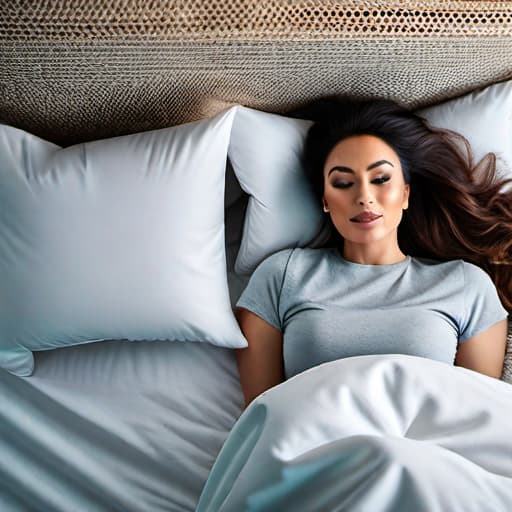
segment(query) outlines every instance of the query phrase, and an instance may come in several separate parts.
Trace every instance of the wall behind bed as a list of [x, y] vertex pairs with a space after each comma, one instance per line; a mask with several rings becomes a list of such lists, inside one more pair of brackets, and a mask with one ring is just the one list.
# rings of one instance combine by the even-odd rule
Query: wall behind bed
[[278, 113], [296, 107], [311, 98], [328, 93], [351, 93], [356, 96], [381, 96], [397, 99], [412, 107], [425, 106], [512, 76], [512, 1], [360, 1], [210, 0], [173, 1], [163, 0], [3, 0], [0, 15], [0, 120], [62, 145], [173, 125], [212, 115], [228, 105], [238, 103]]

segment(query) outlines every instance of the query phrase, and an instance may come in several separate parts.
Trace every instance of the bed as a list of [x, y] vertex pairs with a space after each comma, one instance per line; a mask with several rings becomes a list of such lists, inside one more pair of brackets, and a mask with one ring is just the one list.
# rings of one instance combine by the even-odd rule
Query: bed
[[[243, 400], [233, 349], [243, 347], [231, 310], [263, 255], [300, 242], [283, 238], [284, 227], [273, 240], [256, 207], [273, 205], [264, 171], [225, 157], [233, 150], [230, 136], [244, 112], [264, 124], [247, 126], [238, 148], [248, 148], [256, 125], [281, 129], [285, 113], [318, 96], [333, 93], [392, 98], [422, 112], [436, 124], [464, 132], [480, 156], [495, 150], [501, 175], [512, 178], [512, 1], [298, 1], [178, 2], [34, 1], [6, 0], [0, 13], [1, 217], [2, 337], [34, 340], [33, 348], [10, 353], [0, 344], [0, 507], [2, 511], [323, 511], [347, 510], [506, 511], [512, 507], [512, 422], [503, 412], [512, 407], [512, 320], [509, 316], [506, 361], [501, 379], [406, 354], [363, 356], [335, 361], [310, 369], [258, 397], [242, 415]], [[169, 182], [160, 180], [168, 158], [181, 170]], [[199, 169], [206, 158], [210, 164], [199, 180], [186, 175], [192, 161]], [[297, 121], [288, 132], [295, 141], [308, 125]], [[155, 220], [164, 217], [175, 219], [172, 234]], [[141, 168], [154, 170], [160, 181], [139, 178]], [[174, 196], [162, 196], [163, 185], [173, 184]], [[38, 183], [38, 195], [28, 191], [27, 183]], [[296, 203], [306, 204], [297, 190]], [[495, 263], [510, 266], [510, 258]], [[113, 241], [112, 231], [124, 234]]]

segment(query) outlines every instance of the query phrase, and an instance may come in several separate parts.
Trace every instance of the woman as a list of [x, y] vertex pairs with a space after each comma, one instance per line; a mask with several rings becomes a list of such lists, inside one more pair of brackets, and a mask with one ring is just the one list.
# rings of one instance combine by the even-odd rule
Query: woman
[[304, 158], [306, 174], [326, 216], [331, 236], [322, 246], [284, 249], [270, 256], [258, 266], [237, 303], [235, 313], [249, 346], [235, 351], [246, 408], [257, 395], [308, 368], [334, 359], [367, 354], [400, 353], [426, 357], [465, 367], [499, 379], [502, 373], [506, 346], [507, 316], [512, 307], [512, 192], [497, 194], [506, 181], [497, 182], [494, 153], [474, 166], [469, 145], [463, 137], [448, 130], [434, 129], [422, 118], [391, 100], [353, 100], [339, 96], [321, 99], [294, 116], [314, 120], [305, 141]]

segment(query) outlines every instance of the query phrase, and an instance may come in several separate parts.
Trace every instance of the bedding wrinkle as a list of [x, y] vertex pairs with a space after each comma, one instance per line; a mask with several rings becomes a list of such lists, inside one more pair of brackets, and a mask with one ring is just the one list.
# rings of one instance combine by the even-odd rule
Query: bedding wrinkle
[[444, 439], [452, 437], [456, 435], [459, 436], [461, 432], [475, 430], [486, 425], [489, 419], [488, 413], [482, 411], [473, 416], [465, 418], [458, 418], [450, 422], [443, 418], [438, 417], [443, 415], [439, 408], [436, 398], [431, 396], [426, 398], [421, 404], [416, 416], [406, 432], [405, 436], [415, 440], [428, 441], [435, 441], [440, 444]]
[[[31, 460], [30, 464], [18, 466], [17, 472], [12, 464], [6, 472], [19, 483], [30, 479], [30, 472], [37, 473], [38, 485], [46, 500], [58, 500], [47, 509], [65, 512], [70, 510], [127, 511], [133, 510], [125, 487], [130, 480], [129, 468], [146, 467], [146, 473], [137, 477], [140, 484], [147, 482], [148, 487], [155, 481], [149, 458], [141, 451], [106, 429], [77, 414], [50, 397], [40, 393], [34, 396], [31, 384], [9, 375], [7, 379], [18, 379], [17, 388], [5, 387], [2, 381], [0, 385], [10, 393], [3, 396], [10, 405], [9, 410], [0, 411], [2, 436], [17, 458]], [[31, 486], [31, 492], [36, 493], [38, 489]], [[6, 372], [0, 372], [6, 378]]]
[[[398, 450], [390, 444], [388, 439], [371, 436], [354, 436], [349, 438], [353, 449], [360, 451], [363, 447], [368, 452], [366, 465], [361, 464], [355, 474], [359, 473], [359, 482], [347, 481], [345, 493], [346, 497], [339, 510], [356, 510], [360, 507], [369, 510], [378, 510], [384, 512], [393, 512], [397, 510], [408, 510], [411, 505], [418, 512], [428, 512], [422, 508], [417, 509], [417, 500], [409, 494], [418, 492], [418, 487], [410, 485], [413, 481], [408, 474], [407, 466], [399, 462], [397, 455], [404, 447]], [[347, 467], [341, 466], [340, 480], [349, 472]]]
[[[319, 386], [319, 390], [314, 395], [311, 409], [315, 414], [318, 420], [311, 424], [301, 421], [302, 412], [296, 411], [296, 418], [288, 416], [286, 420], [287, 429], [283, 431], [282, 436], [277, 437], [272, 447], [272, 452], [275, 457], [285, 462], [289, 462], [322, 445], [326, 442], [336, 441], [342, 436], [347, 434], [347, 428], [352, 436], [362, 434], [379, 436], [386, 432], [385, 425], [380, 424], [381, 418], [374, 412], [371, 402], [364, 397], [355, 395], [348, 384], [341, 386], [337, 389], [331, 389], [327, 386]], [[345, 424], [346, 418], [350, 418], [350, 426]]]
[[80, 150], [80, 159], [81, 165], [77, 165], [77, 170], [79, 179], [81, 182], [81, 186], [82, 190], [87, 190], [89, 184], [90, 184], [93, 174], [93, 173], [88, 172], [88, 165], [87, 150], [85, 145], [79, 146]]
[[[103, 432], [91, 440], [85, 455], [95, 458], [93, 447], [102, 452], [102, 441], [110, 435], [127, 443], [122, 448], [114, 442], [112, 451], [106, 454], [109, 459], [104, 465], [102, 458], [91, 463], [102, 464], [116, 475], [116, 481], [123, 480], [123, 474], [128, 474], [123, 491], [130, 500], [130, 507], [123, 507], [123, 512], [194, 512], [200, 493], [218, 453], [241, 411], [242, 399], [233, 352], [225, 348], [203, 344], [166, 341], [146, 343], [134, 343], [121, 340], [111, 340], [103, 343], [69, 347], [52, 351], [36, 352], [37, 361], [34, 375], [22, 381], [31, 385], [29, 393], [37, 403], [42, 392], [55, 400], [61, 408], [78, 414], [77, 423], [82, 418], [100, 427]], [[96, 500], [90, 499], [76, 512], [111, 511], [115, 507], [94, 508]], [[29, 495], [37, 491], [43, 485], [24, 475]], [[133, 454], [133, 458], [116, 459], [116, 450]], [[16, 396], [7, 398], [8, 408], [16, 401]], [[74, 510], [69, 501], [63, 512]], [[34, 417], [34, 428], [38, 427], [39, 419]], [[14, 390], [18, 380], [11, 379]], [[17, 459], [21, 449], [14, 448]], [[0, 398], [3, 391], [0, 377]], [[64, 450], [61, 457], [67, 458]], [[145, 478], [138, 476], [143, 471]], [[60, 445], [52, 448], [58, 451]]]
[[252, 402], [250, 407], [244, 411], [231, 431], [229, 435], [233, 442], [225, 443], [221, 449], [214, 465], [218, 466], [217, 462], [222, 454], [222, 460], [230, 461], [227, 466], [218, 468], [212, 477], [208, 479], [204, 487], [195, 512], [209, 512], [225, 510], [231, 510], [230, 508], [224, 509], [224, 505], [229, 496], [231, 487], [235, 481], [244, 479], [244, 469], [251, 455], [252, 451], [259, 440], [264, 427], [267, 413], [265, 405], [258, 405], [258, 398]]
[[[33, 143], [33, 136], [29, 134], [25, 134], [25, 136], [21, 139], [20, 158], [23, 165], [20, 166], [16, 165], [18, 174], [19, 174], [24, 184], [30, 192], [33, 198], [35, 197], [34, 189], [39, 185], [38, 168], [42, 160], [48, 161], [52, 155], [52, 151], [49, 146], [38, 144], [38, 153], [36, 157], [31, 150], [31, 146]], [[61, 149], [57, 146], [54, 146], [54, 149]], [[11, 157], [15, 158], [15, 156], [11, 152]], [[3, 165], [5, 165], [5, 161], [4, 159]]]
[[383, 487], [389, 486], [396, 477], [394, 468], [389, 468], [388, 458], [383, 451], [374, 449], [367, 436], [353, 436], [320, 446], [286, 463], [281, 472], [281, 480], [249, 496], [247, 503], [249, 512], [280, 512], [286, 510], [291, 510], [300, 512], [325, 511], [331, 512], [353, 510], [360, 496], [364, 496], [368, 489], [376, 485]]

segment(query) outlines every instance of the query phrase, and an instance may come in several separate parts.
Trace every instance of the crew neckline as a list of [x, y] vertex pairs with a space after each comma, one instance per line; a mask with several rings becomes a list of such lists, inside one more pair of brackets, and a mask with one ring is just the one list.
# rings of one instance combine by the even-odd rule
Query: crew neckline
[[405, 259], [399, 262], [388, 264], [362, 264], [350, 261], [344, 258], [339, 251], [337, 247], [333, 247], [332, 252], [335, 258], [344, 264], [356, 268], [395, 268], [408, 265], [411, 259], [411, 255], [406, 255]]

